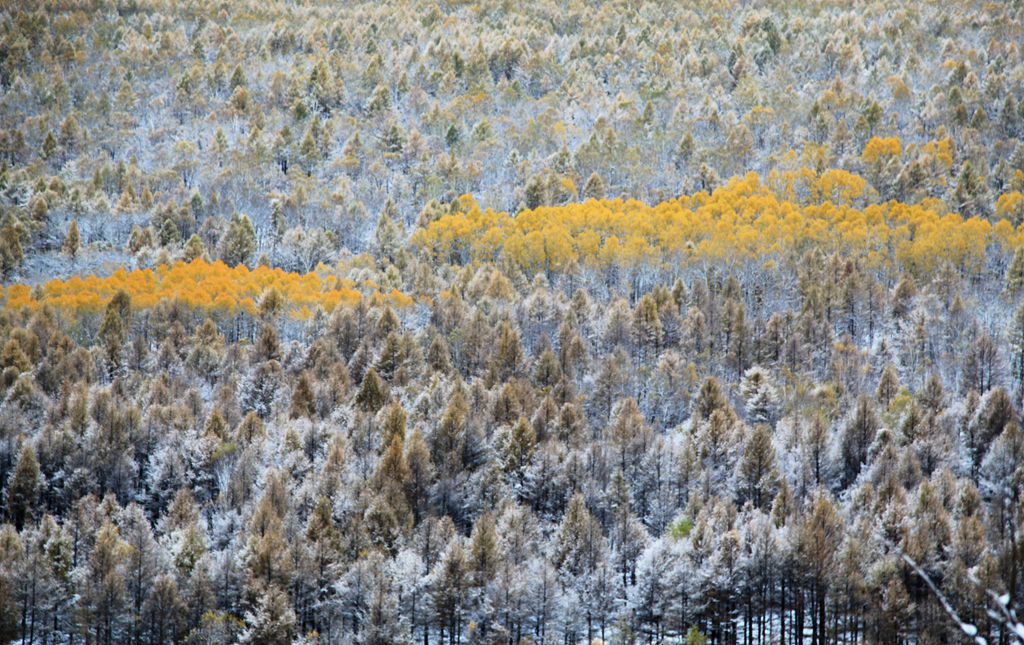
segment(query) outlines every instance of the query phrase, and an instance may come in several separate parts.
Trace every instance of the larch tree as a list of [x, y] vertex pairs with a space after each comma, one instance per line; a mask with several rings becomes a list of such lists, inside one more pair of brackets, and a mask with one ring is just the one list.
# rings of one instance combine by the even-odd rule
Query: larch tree
[[61, 249], [73, 260], [77, 258], [80, 249], [81, 243], [77, 220], [72, 220], [70, 224]]

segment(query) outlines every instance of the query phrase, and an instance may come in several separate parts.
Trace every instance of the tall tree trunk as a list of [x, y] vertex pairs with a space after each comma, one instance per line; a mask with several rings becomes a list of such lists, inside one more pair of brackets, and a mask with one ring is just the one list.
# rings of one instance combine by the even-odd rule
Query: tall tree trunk
[[793, 642], [796, 644], [802, 643], [804, 627], [804, 597], [803, 590], [798, 586], [795, 590], [795, 598], [796, 602], [793, 629]]
[[781, 608], [780, 609], [780, 638], [779, 645], [785, 645], [786, 639], [786, 613], [787, 609], [786, 602], [786, 579], [784, 574], [781, 578], [780, 589]]
[[821, 645], [826, 645], [827, 641], [826, 602], [826, 589], [823, 582], [819, 582], [818, 614], [819, 634], [819, 641]]

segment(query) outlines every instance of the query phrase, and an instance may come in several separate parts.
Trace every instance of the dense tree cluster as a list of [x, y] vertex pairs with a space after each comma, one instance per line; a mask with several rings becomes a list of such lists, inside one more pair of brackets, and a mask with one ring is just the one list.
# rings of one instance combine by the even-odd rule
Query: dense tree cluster
[[835, 167], [868, 178], [870, 201], [940, 199], [964, 217], [1000, 215], [1016, 226], [1024, 215], [1024, 102], [1022, 98], [1022, 8], [1016, 2], [784, 2], [744, 3], [715, 0], [692, 4], [551, 2], [503, 3], [493, 6], [415, 0], [316, 4], [200, 1], [185, 5], [143, 0], [14, 3], [0, 14], [0, 263], [3, 274], [69, 273], [116, 264], [149, 266], [163, 255], [188, 260], [206, 253], [231, 265], [260, 261], [303, 273], [334, 257], [339, 246], [368, 251], [380, 214], [388, 214], [399, 231], [467, 192], [486, 206], [507, 212], [617, 195], [652, 203], [717, 187], [725, 178], [788, 168], [794, 156], [816, 174]]
[[670, 282], [655, 272], [631, 298], [625, 284], [596, 269], [531, 276], [490, 263], [439, 266], [415, 304], [401, 308], [382, 298], [360, 298], [327, 314], [296, 321], [270, 286], [246, 325], [178, 298], [140, 309], [126, 290], [114, 293], [99, 316], [72, 315], [49, 304], [3, 310], [0, 468], [7, 524], [0, 532], [0, 590], [3, 634], [53, 641], [76, 636], [103, 642], [286, 642], [297, 637], [333, 642], [658, 642], [686, 638], [728, 642], [938, 639], [956, 628], [911, 562], [947, 593], [962, 618], [991, 639], [1006, 633], [986, 612], [988, 589], [1016, 598], [1022, 583], [1024, 438], [1018, 425], [1024, 386], [1024, 307], [1020, 308], [1021, 253], [1001, 272], [967, 272], [948, 261], [924, 278], [812, 247], [797, 263], [732, 271], [718, 264], [681, 269]]
[[976, 217], [965, 219], [949, 212], [942, 202], [864, 204], [866, 181], [855, 175], [834, 169], [819, 175], [804, 171], [773, 172], [765, 184], [753, 173], [731, 180], [710, 194], [704, 192], [651, 206], [632, 200], [589, 200], [583, 203], [521, 211], [516, 216], [482, 209], [467, 195], [453, 204], [454, 213], [423, 221], [411, 239], [437, 262], [495, 261], [510, 271], [530, 276], [542, 271], [547, 275], [593, 269], [605, 272], [612, 287], [615, 275], [626, 270], [637, 281], [657, 276], [670, 280], [685, 268], [708, 263], [724, 263], [736, 268], [799, 263], [801, 254], [811, 247], [834, 251], [870, 270], [905, 271], [917, 276], [930, 276], [946, 261], [965, 277], [975, 278], [1007, 265], [1015, 250], [1024, 244], [1024, 229], [1002, 219], [994, 222]]
[[[6, 308], [34, 310], [45, 307], [70, 315], [78, 325], [91, 316], [101, 316], [109, 300], [123, 292], [138, 310], [149, 312], [171, 302], [188, 310], [200, 310], [213, 313], [219, 321], [249, 321], [269, 313], [286, 312], [291, 319], [306, 320], [316, 315], [325, 316], [339, 306], [351, 306], [364, 296], [355, 283], [321, 267], [321, 271], [301, 275], [260, 265], [254, 271], [241, 264], [231, 268], [219, 261], [212, 264], [200, 259], [187, 263], [161, 264], [154, 268], [127, 272], [120, 268], [107, 277], [75, 276], [67, 280], [54, 279], [33, 289], [21, 283], [0, 289], [0, 295]], [[412, 299], [396, 290], [385, 293], [377, 291], [378, 283], [366, 279], [362, 286], [372, 300], [389, 303], [397, 307], [411, 307]]]
[[0, 548], [0, 640], [27, 643], [190, 643], [535, 644], [648, 643], [1017, 642], [1024, 573], [1024, 96], [1021, 2], [502, 2], [159, 2], [155, 0], [43, 0], [0, 7]]

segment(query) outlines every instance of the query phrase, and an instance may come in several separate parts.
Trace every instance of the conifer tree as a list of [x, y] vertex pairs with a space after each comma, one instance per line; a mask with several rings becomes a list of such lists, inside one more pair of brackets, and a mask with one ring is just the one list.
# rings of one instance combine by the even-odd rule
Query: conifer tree
[[77, 258], [80, 247], [80, 238], [77, 220], [72, 220], [69, 226], [62, 248], [65, 253], [73, 260]]
[[245, 215], [239, 215], [232, 220], [220, 242], [221, 250], [221, 258], [230, 266], [248, 263], [251, 259], [256, 250], [256, 239], [255, 230], [249, 218]]
[[385, 386], [383, 382], [378, 375], [375, 369], [370, 368], [365, 375], [360, 389], [356, 397], [356, 403], [364, 410], [368, 412], [374, 413], [384, 406], [388, 396]]
[[99, 339], [103, 342], [104, 352], [104, 357], [107, 363], [108, 376], [113, 379], [120, 374], [125, 362], [125, 353], [128, 336], [128, 331], [124, 320], [117, 309], [113, 300], [107, 308], [103, 321], [99, 330]]
[[300, 376], [293, 393], [289, 415], [293, 418], [305, 417], [310, 419], [314, 419], [316, 415], [316, 403], [314, 397], [311, 381], [308, 373], [303, 372]]
[[899, 378], [895, 366], [889, 363], [883, 370], [878, 385], [876, 392], [876, 398], [883, 407], [886, 409], [896, 396], [900, 387]]
[[843, 475], [844, 486], [848, 486], [857, 476], [867, 460], [869, 448], [874, 438], [879, 425], [875, 412], [869, 400], [865, 397], [861, 397], [857, 402], [854, 412], [845, 427], [841, 439], [841, 450], [844, 470]]
[[597, 172], [593, 172], [588, 178], [584, 186], [583, 196], [588, 199], [604, 199], [607, 191], [607, 187], [605, 181]]
[[747, 489], [746, 494], [756, 508], [762, 508], [770, 500], [774, 498], [775, 458], [775, 451], [772, 445], [770, 432], [768, 427], [764, 425], [757, 425], [752, 431], [744, 448], [743, 457], [740, 464], [740, 475]]
[[26, 520], [31, 518], [37, 503], [41, 484], [39, 464], [33, 447], [26, 443], [22, 448], [13, 474], [8, 484], [6, 495], [8, 513], [11, 520], [19, 531], [23, 528]]
[[1007, 271], [1006, 284], [1006, 289], [1011, 295], [1015, 296], [1019, 295], [1024, 288], [1024, 247], [1018, 247], [1014, 253], [1009, 267]]

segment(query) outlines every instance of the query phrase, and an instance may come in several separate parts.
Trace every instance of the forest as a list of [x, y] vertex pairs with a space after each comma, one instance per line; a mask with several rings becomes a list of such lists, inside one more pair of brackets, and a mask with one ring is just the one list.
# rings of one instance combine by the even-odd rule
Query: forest
[[441, 0], [39, 0], [0, 2], [0, 642], [39, 644], [679, 645], [1024, 643], [1024, 2], [896, 0], [501, 1]]

